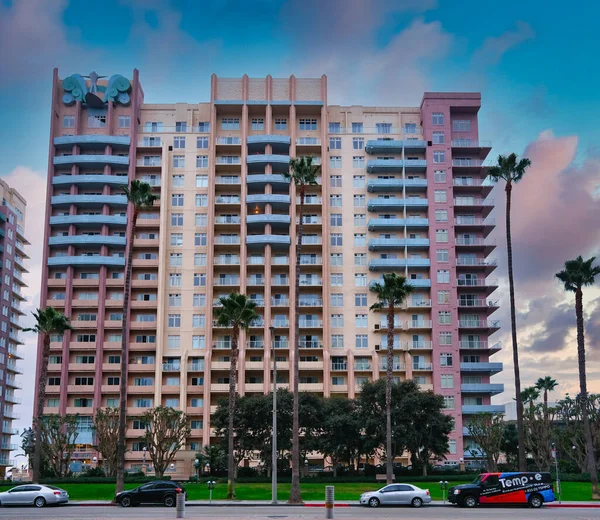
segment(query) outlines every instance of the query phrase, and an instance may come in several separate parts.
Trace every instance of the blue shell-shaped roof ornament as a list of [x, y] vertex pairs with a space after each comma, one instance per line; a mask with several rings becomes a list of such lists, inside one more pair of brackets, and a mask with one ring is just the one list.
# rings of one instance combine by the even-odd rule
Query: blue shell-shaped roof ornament
[[131, 84], [129, 80], [121, 75], [117, 74], [110, 77], [104, 95], [104, 103], [111, 101], [124, 105], [128, 105], [130, 102], [130, 97], [129, 93], [131, 89]]
[[62, 85], [65, 92], [62, 99], [64, 104], [68, 106], [72, 105], [77, 101], [84, 101], [85, 94], [87, 93], [87, 85], [83, 77], [78, 74], [74, 74], [63, 79]]

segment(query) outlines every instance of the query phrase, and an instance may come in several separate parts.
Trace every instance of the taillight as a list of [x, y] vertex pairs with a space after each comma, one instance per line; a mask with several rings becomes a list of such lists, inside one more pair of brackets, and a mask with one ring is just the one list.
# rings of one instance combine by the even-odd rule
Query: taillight
[[61, 494], [61, 492], [59, 491], [54, 491], [53, 494], [57, 496], [60, 496]]
[[180, 488], [176, 488], [176, 492], [179, 493], [181, 493], [183, 490]]
[[428, 489], [426, 491], [425, 489], [426, 495], [430, 495], [430, 493]]

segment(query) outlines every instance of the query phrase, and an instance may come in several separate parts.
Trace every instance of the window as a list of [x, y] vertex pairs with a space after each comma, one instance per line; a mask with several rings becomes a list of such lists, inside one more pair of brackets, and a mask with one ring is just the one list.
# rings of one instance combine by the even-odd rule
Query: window
[[221, 122], [221, 126], [222, 130], [239, 130], [239, 118], [223, 118]]
[[93, 386], [94, 384], [94, 378], [92, 377], [86, 377], [80, 376], [82, 377], [75, 377], [74, 382], [75, 385], [80, 386]]
[[355, 233], [354, 236], [354, 246], [358, 247], [362, 246], [366, 246], [366, 234], [362, 233]]
[[356, 327], [365, 328], [368, 326], [367, 323], [367, 314], [356, 314], [355, 317], [355, 325]]
[[204, 403], [203, 398], [191, 398], [190, 401], [190, 407], [203, 407]]
[[203, 335], [194, 335], [192, 338], [192, 348], [195, 349], [204, 349], [205, 347], [205, 336]]
[[171, 205], [174, 207], [182, 207], [184, 204], [184, 195], [182, 194], [172, 194], [171, 199]]
[[445, 332], [440, 332], [439, 335], [439, 341], [440, 345], [451, 345], [452, 343], [452, 332], [447, 331]]
[[355, 294], [355, 307], [366, 307], [367, 305], [367, 294], [363, 293], [357, 293], [359, 294]]
[[204, 273], [195, 273], [194, 276], [194, 286], [206, 286], [206, 274]]
[[365, 166], [365, 158], [362, 156], [353, 156], [353, 168], [364, 168]]
[[199, 213], [195, 214], [195, 226], [198, 227], [206, 227], [207, 225], [207, 214], [197, 214]]
[[173, 148], [176, 149], [183, 149], [185, 148], [186, 138], [183, 136], [179, 137], [174, 137], [174, 144]]
[[438, 222], [447, 222], [448, 220], [448, 211], [446, 210], [436, 210], [435, 213], [435, 221]]
[[119, 115], [118, 118], [118, 127], [121, 128], [129, 128], [130, 126], [130, 116], [128, 115]]
[[88, 115], [88, 128], [105, 128], [106, 126], [106, 115]]
[[206, 194], [196, 194], [195, 197], [195, 206], [198, 207], [207, 207], [208, 205], [208, 195]]
[[195, 253], [194, 256], [194, 266], [206, 266], [207, 264], [207, 254], [205, 253]]
[[183, 214], [179, 213], [171, 213], [171, 225], [174, 226], [183, 226]]
[[353, 176], [353, 187], [356, 188], [364, 188], [365, 186], [365, 176], [363, 175], [357, 175]]
[[339, 294], [335, 293], [337, 294], [331, 294], [331, 306], [334, 307], [343, 307], [343, 294]]
[[328, 127], [329, 133], [341, 133], [341, 124], [338, 122], [330, 122]]
[[343, 244], [342, 234], [340, 233], [332, 233], [330, 238], [331, 242], [330, 241], [331, 246], [342, 246]]
[[343, 340], [343, 335], [332, 335], [331, 338], [331, 347], [334, 348], [342, 348], [344, 347]]
[[438, 323], [442, 325], [450, 325], [451, 323], [451, 315], [450, 311], [438, 311]]
[[457, 441], [453, 439], [448, 440], [449, 452], [451, 454], [456, 454], [457, 452]]
[[446, 172], [443, 170], [436, 170], [434, 173], [434, 182], [437, 183], [445, 183], [446, 181]]
[[330, 156], [330, 168], [341, 168], [342, 166], [342, 157], [340, 156]]
[[357, 266], [366, 266], [366, 253], [355, 253], [354, 256], [354, 265]]
[[107, 384], [113, 386], [119, 385], [120, 383], [120, 377], [118, 376], [109, 376], [107, 379]]
[[332, 314], [331, 317], [331, 325], [332, 327], [336, 327], [343, 328], [344, 324], [343, 314]]
[[471, 121], [469, 120], [453, 120], [452, 123], [452, 130], [455, 132], [470, 132], [471, 128]]
[[73, 115], [66, 115], [64, 116], [63, 117], [63, 128], [74, 128], [75, 126], [75, 116]]
[[454, 396], [444, 396], [444, 408], [447, 410], [454, 410]]
[[446, 190], [435, 190], [434, 193], [434, 201], [437, 202], [443, 203], [447, 202], [447, 194]]
[[206, 246], [207, 244], [207, 234], [205, 233], [195, 233], [195, 238], [194, 245], [197, 246]]
[[339, 273], [334, 273], [330, 275], [331, 279], [330, 285], [333, 286], [342, 286], [343, 284], [343, 274]]
[[364, 334], [360, 334], [355, 336], [355, 347], [358, 349], [364, 349], [368, 348], [368, 335]]
[[440, 283], [449, 283], [450, 281], [450, 271], [448, 270], [438, 270], [437, 273], [437, 282]]
[[435, 125], [444, 125], [444, 114], [442, 113], [438, 113], [434, 112], [433, 114], [432, 112], [432, 124]]
[[204, 294], [193, 294], [193, 307], [205, 307], [206, 305], [206, 295]]
[[264, 118], [252, 118], [251, 123], [251, 129], [254, 131], [260, 131], [264, 130]]
[[330, 150], [340, 150], [342, 147], [342, 141], [340, 137], [330, 137], [329, 140], [329, 146]]
[[342, 187], [342, 176], [340, 175], [331, 175], [330, 178], [330, 186], [333, 187]]
[[316, 131], [317, 129], [317, 119], [315, 118], [303, 118], [299, 119], [299, 130], [304, 131]]
[[366, 203], [366, 196], [364, 195], [354, 195], [353, 198], [354, 207], [364, 207]]
[[353, 138], [352, 143], [353, 141], [353, 149], [356, 150], [363, 150], [364, 148], [364, 138], [360, 137], [361, 138]]
[[330, 256], [330, 266], [335, 267], [339, 266], [340, 267], [344, 266], [343, 265], [343, 254], [341, 253], [331, 253]]
[[287, 130], [287, 119], [285, 118], [276, 118], [275, 121], [275, 129], [278, 130]]
[[433, 154], [433, 160], [434, 164], [444, 163], [445, 161], [445, 151], [434, 151]]
[[448, 262], [449, 260], [449, 250], [445, 249], [437, 249], [436, 254], [436, 258], [438, 262]]
[[330, 225], [333, 226], [342, 226], [342, 214], [330, 214]]
[[168, 305], [171, 307], [177, 307], [181, 306], [181, 294], [169, 294], [168, 299]]
[[410, 134], [416, 134], [417, 132], [416, 127], [416, 123], [405, 123], [404, 130], [405, 133]]
[[194, 429], [202, 429], [203, 427], [203, 421], [201, 420], [191, 420], [190, 424], [190, 428], [193, 430]]
[[58, 398], [51, 398], [47, 400], [47, 407], [52, 408], [58, 408], [60, 404], [60, 399]]
[[206, 326], [206, 322], [205, 315], [203, 314], [194, 314], [192, 317], [192, 327], [195, 328], [201, 328]]
[[182, 275], [179, 273], [170, 273], [169, 278], [169, 283], [170, 287], [181, 287], [181, 281]]
[[345, 377], [343, 376], [332, 376], [332, 386], [334, 386], [345, 385], [346, 383]]
[[364, 214], [354, 214], [354, 226], [357, 227], [361, 227], [366, 226], [366, 215]]
[[454, 376], [451, 374], [442, 374], [441, 377], [441, 388], [451, 389], [454, 388]]
[[182, 254], [180, 253], [170, 253], [170, 261], [169, 265], [172, 266], [182, 266]]
[[450, 302], [450, 292], [448, 291], [438, 291], [438, 304], [449, 304]]
[[444, 144], [444, 132], [443, 132], [437, 131], [439, 132], [433, 132], [433, 144]]
[[363, 124], [362, 122], [358, 122], [354, 123], [353, 121], [352, 126], [352, 133], [363, 133]]
[[448, 230], [442, 229], [437, 229], [436, 232], [436, 242], [439, 243], [447, 243], [448, 241]]
[[172, 187], [184, 187], [184, 176], [182, 175], [173, 175], [172, 180]]
[[359, 287], [363, 287], [367, 285], [367, 275], [363, 273], [355, 273], [354, 277], [355, 279], [355, 286]]
[[206, 137], [197, 137], [197, 148], [200, 149], [208, 149], [209, 147], [209, 138], [205, 136]]
[[174, 155], [173, 158], [173, 168], [184, 168], [185, 166], [185, 156], [181, 155]]
[[183, 234], [181, 233], [171, 233], [170, 236], [170, 245], [173, 246], [182, 246], [183, 242]]
[[[180, 347], [180, 336], [178, 335], [169, 335], [168, 338], [168, 348], [171, 349], [175, 349]], [[169, 315], [169, 319], [170, 321], [170, 317]]]
[[392, 124], [390, 123], [376, 123], [376, 130], [377, 134], [390, 134], [392, 130]]
[[176, 122], [175, 128], [175, 132], [186, 132], [187, 130], [187, 122], [183, 122], [179, 121], [181, 122]]
[[196, 157], [196, 167], [199, 168], [208, 168], [208, 156], [206, 156], [200, 155]]

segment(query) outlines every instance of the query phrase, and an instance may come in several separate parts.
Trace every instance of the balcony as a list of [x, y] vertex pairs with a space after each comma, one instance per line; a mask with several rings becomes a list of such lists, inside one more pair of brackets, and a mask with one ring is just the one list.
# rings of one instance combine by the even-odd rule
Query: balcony
[[272, 278], [271, 283], [272, 286], [289, 286], [289, 278], [285, 277], [287, 278]]
[[499, 306], [499, 300], [490, 300], [478, 298], [469, 298], [467, 299], [459, 299], [457, 302], [459, 308], [472, 309], [488, 309], [492, 311], [496, 310]]
[[468, 415], [480, 413], [505, 414], [505, 405], [481, 405], [462, 405], [462, 414]]
[[237, 156], [217, 156], [215, 161], [216, 165], [220, 166], [241, 165], [241, 157]]
[[240, 237], [236, 235], [234, 236], [226, 235], [222, 235], [220, 236], [216, 236], [213, 240], [215, 245], [240, 245]]
[[[425, 151], [426, 147], [426, 141], [419, 139], [405, 139], [403, 142], [405, 150], [420, 150]], [[422, 131], [418, 131], [418, 135], [422, 135]], [[404, 132], [407, 133], [412, 133], [410, 132]]]
[[384, 259], [378, 259], [369, 261], [369, 271], [387, 271], [404, 269], [405, 267], [420, 268], [429, 268], [430, 264], [430, 259], [426, 258], [388, 258]]
[[247, 158], [248, 172], [250, 173], [263, 171], [267, 165], [271, 165], [273, 173], [279, 173], [289, 171], [290, 155], [272, 154], [257, 154], [255, 155], [248, 155]]
[[496, 243], [495, 239], [488, 239], [480, 237], [462, 237], [458, 236], [455, 240], [456, 247], [475, 249], [483, 249], [490, 252], [496, 247]]
[[322, 360], [318, 360], [320, 361], [299, 361], [299, 369], [302, 370], [323, 370], [324, 364]]
[[308, 152], [314, 152], [321, 153], [321, 139], [314, 137], [297, 137], [296, 140], [297, 152], [305, 153]]
[[79, 256], [65, 256], [49, 257], [47, 264], [49, 266], [106, 266], [125, 267], [125, 257], [101, 256], [87, 256], [81, 255]]
[[287, 328], [291, 325], [289, 321], [286, 317], [286, 319], [273, 319], [270, 325], [276, 328]]
[[320, 383], [305, 383], [299, 382], [299, 391], [308, 392], [323, 392], [323, 388], [324, 386], [322, 382]]
[[432, 321], [430, 320], [408, 320], [406, 323], [406, 328], [411, 330], [418, 329], [431, 329], [432, 327]]
[[[405, 227], [416, 228], [426, 228], [429, 226], [429, 222], [427, 218], [414, 218], [403, 219], [401, 218], [373, 218], [368, 220], [368, 227], [369, 231], [403, 230]], [[421, 241], [425, 240], [428, 246], [430, 241], [427, 239], [409, 239], [403, 243], [407, 245], [411, 244], [416, 245], [420, 243], [414, 241]], [[421, 246], [426, 244], [422, 241]], [[389, 239], [378, 239], [381, 240], [391, 240]], [[395, 199], [387, 199], [391, 201]]]
[[495, 259], [489, 260], [482, 258], [459, 257], [456, 258], [456, 263], [457, 267], [491, 267], [495, 268], [497, 266], [497, 262]]
[[228, 137], [217, 137], [216, 141], [216, 145], [219, 146], [238, 146], [242, 144], [241, 139], [240, 137], [226, 136]]
[[302, 307], [322, 307], [323, 305], [323, 300], [320, 298], [308, 299], [304, 299], [301, 297], [299, 301], [299, 306]]
[[494, 207], [494, 200], [490, 198], [469, 197], [463, 196], [465, 197], [456, 197], [454, 200], [455, 211], [458, 210], [463, 210], [473, 212], [481, 212], [484, 217], [488, 215]]
[[236, 195], [222, 195], [220, 196], [215, 196], [215, 205], [239, 205], [241, 202], [241, 197]]
[[125, 217], [109, 215], [67, 215], [63, 216], [50, 216], [50, 225], [61, 226], [75, 225], [79, 227], [98, 227], [102, 225], [115, 226], [120, 226], [125, 227], [127, 223], [127, 218]]
[[106, 185], [116, 187], [120, 187], [127, 186], [129, 182], [127, 175], [58, 175], [52, 178], [52, 182], [53, 186], [69, 186], [74, 185], [79, 186], [83, 186], [87, 188], [100, 188]]
[[[306, 195], [304, 201], [304, 205], [317, 205], [321, 206], [323, 202], [323, 201], [322, 197], [314, 195]], [[300, 196], [296, 196], [296, 204], [300, 204]]]
[[287, 210], [290, 204], [290, 196], [281, 194], [251, 194], [246, 197], [246, 205], [253, 205], [259, 208], [264, 208], [265, 204], [270, 204], [274, 209], [278, 209]]
[[459, 349], [469, 350], [492, 351], [497, 351], [501, 350], [501, 345], [499, 342], [492, 345], [490, 345], [487, 341], [483, 340], [467, 341], [469, 340], [461, 340], [459, 344]]
[[494, 395], [502, 393], [504, 390], [504, 384], [499, 384], [482, 383], [478, 384], [461, 384], [461, 392], [464, 393], [490, 394]]
[[499, 362], [460, 362], [460, 368], [461, 372], [478, 372], [494, 374], [501, 372], [503, 369], [503, 363]]
[[246, 344], [247, 348], [254, 349], [264, 349], [264, 341], [262, 340], [247, 340]]
[[277, 214], [251, 214], [246, 216], [246, 223], [248, 227], [252, 226], [257, 227], [262, 227], [267, 224], [270, 224], [272, 227], [281, 228], [289, 227], [291, 220], [289, 215]]
[[221, 256], [215, 256], [213, 262], [214, 265], [221, 265], [228, 266], [226, 265], [239, 266], [240, 264], [240, 259], [238, 255], [232, 256], [223, 255]]
[[72, 235], [68, 236], [53, 236], [49, 237], [49, 246], [66, 246], [71, 245], [85, 247], [92, 247], [97, 248], [104, 245], [109, 246], [121, 247], [121, 248], [126, 246], [126, 237], [107, 235]]
[[277, 307], [289, 307], [290, 305], [290, 300], [286, 298], [276, 298], [272, 297], [271, 300], [271, 305]]
[[321, 343], [318, 342], [320, 341], [314, 340], [300, 340], [299, 343], [299, 348], [304, 349], [322, 349], [323, 347]]
[[488, 331], [491, 333], [496, 331], [500, 329], [500, 324], [499, 320], [484, 320], [486, 319], [478, 320], [467, 320], [459, 319], [459, 328], [468, 329], [480, 329]]
[[322, 264], [322, 256], [302, 255], [301, 256], [299, 264], [302, 266], [321, 266]]
[[331, 365], [331, 370], [334, 371], [347, 371], [348, 367], [348, 366], [347, 362], [336, 363], [332, 362]]
[[431, 308], [432, 301], [429, 299], [418, 299], [412, 298], [406, 302], [406, 307], [410, 309], [419, 308]]
[[314, 319], [310, 320], [300, 318], [299, 323], [299, 327], [302, 328], [322, 328], [323, 326], [323, 321], [318, 319]]
[[223, 224], [240, 225], [241, 223], [241, 218], [238, 216], [216, 216], [215, 219], [215, 224]]
[[249, 188], [256, 188], [263, 189], [268, 183], [276, 190], [286, 190], [289, 188], [290, 180], [285, 178], [283, 174], [250, 174], [245, 178]]
[[384, 154], [402, 154], [403, 144], [402, 140], [390, 139], [379, 139], [377, 140], [368, 140], [366, 144], [365, 149], [366, 153], [371, 154], [383, 153]]
[[214, 286], [239, 286], [240, 282], [240, 281], [239, 277], [224, 277], [220, 278], [214, 278], [213, 282]]
[[432, 363], [413, 363], [412, 368], [413, 371], [432, 371]]
[[125, 148], [130, 146], [130, 136], [102, 135], [104, 134], [91, 134], [89, 135], [72, 135], [55, 137], [53, 141], [54, 145], [58, 148], [69, 148], [75, 145], [81, 146], [83, 148], [90, 146], [101, 145], [102, 147], [107, 146]]
[[[227, 341], [220, 340], [213, 342], [213, 349], [224, 350], [230, 350], [231, 348], [231, 341]], [[213, 326], [215, 326], [216, 322], [213, 322]]]
[[357, 362], [355, 362], [354, 369], [355, 373], [357, 371], [371, 371], [372, 367], [371, 363]]
[[451, 144], [452, 148], [457, 148], [464, 152], [471, 152], [476, 153], [481, 150], [485, 150], [486, 155], [491, 150], [492, 146], [491, 141], [487, 140], [479, 140], [467, 138], [461, 139], [452, 139]]
[[181, 364], [179, 363], [164, 363], [163, 362], [162, 367], [163, 372], [177, 372], [181, 371]]
[[250, 286], [264, 286], [265, 284], [265, 278], [261, 276], [250, 276], [247, 280], [247, 285]]
[[457, 278], [457, 288], [461, 289], [464, 288], [468, 288], [476, 290], [482, 290], [486, 292], [486, 294], [490, 294], [495, 291], [498, 287], [498, 281], [496, 280], [489, 281], [485, 279], [481, 278]]
[[322, 279], [315, 277], [308, 278], [304, 278], [300, 277], [299, 281], [299, 285], [302, 287], [315, 286], [322, 286], [323, 282], [322, 283]]
[[322, 237], [318, 236], [304, 235], [301, 240], [301, 244], [304, 246], [309, 245], [322, 245]]
[[389, 159], [387, 160], [378, 159], [367, 161], [367, 173], [401, 173], [404, 167], [406, 171], [417, 172], [425, 172], [426, 170], [427, 163], [425, 159], [407, 159], [403, 160], [399, 159]]
[[496, 224], [494, 218], [482, 218], [471, 216], [458, 216], [454, 219], [455, 227], [458, 229], [463, 229], [470, 232], [473, 231], [478, 231], [483, 233], [488, 234], [493, 230]]
[[408, 350], [432, 350], [433, 346], [432, 345], [432, 341], [410, 341], [406, 343], [406, 346]]
[[[370, 239], [368, 243], [368, 247], [370, 251], [376, 251], [399, 250], [403, 249], [406, 247], [413, 249], [429, 249], [429, 239], [423, 238], [425, 239], [384, 238], [379, 238], [377, 239]], [[369, 221], [369, 225], [372, 220], [403, 220], [401, 219], [372, 219]]]
[[56, 156], [52, 159], [55, 166], [72, 166], [72, 165], [101, 167], [108, 165], [113, 167], [124, 166], [129, 166], [129, 156], [109, 155], [95, 155], [78, 155]]
[[272, 145], [274, 149], [288, 150], [291, 143], [291, 140], [289, 136], [268, 134], [260, 134], [258, 135], [251, 135], [247, 137], [247, 142], [249, 151], [259, 149], [263, 149], [267, 145]]
[[405, 207], [411, 209], [420, 209], [425, 210], [428, 206], [428, 198], [413, 198], [391, 197], [389, 198], [375, 198], [369, 199], [367, 207], [369, 211], [403, 210]]
[[147, 148], [156, 149], [162, 147], [163, 143], [161, 137], [150, 137], [146, 136], [138, 140], [137, 147], [139, 149]]
[[[395, 371], [405, 371], [407, 366], [403, 363], [398, 362], [394, 362], [393, 365], [392, 370]], [[380, 363], [379, 368], [380, 371], [387, 371], [387, 359], [384, 358]]]
[[427, 179], [369, 179], [367, 183], [368, 192], [401, 192], [405, 187], [407, 191], [413, 191], [427, 188]]
[[262, 235], [247, 235], [246, 239], [246, 243], [248, 247], [263, 247], [267, 245], [271, 245], [275, 248], [277, 247], [282, 248], [289, 247], [291, 243], [290, 235], [282, 235], [264, 234]]
[[478, 169], [485, 166], [484, 161], [480, 159], [468, 158], [453, 158], [452, 161], [452, 166], [454, 171], [458, 171], [463, 170], [473, 171], [474, 169]]

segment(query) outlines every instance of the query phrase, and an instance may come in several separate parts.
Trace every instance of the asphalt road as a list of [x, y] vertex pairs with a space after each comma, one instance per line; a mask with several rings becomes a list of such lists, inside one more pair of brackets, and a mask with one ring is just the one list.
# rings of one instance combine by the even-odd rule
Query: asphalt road
[[[511, 518], [517, 520], [583, 520], [600, 519], [600, 509], [584, 508], [569, 509], [561, 508], [535, 510], [523, 508], [480, 508], [469, 510], [452, 507], [441, 507], [431, 506], [416, 510], [409, 508], [380, 508], [376, 510], [356, 507], [346, 508], [339, 508], [334, 511], [334, 518], [342, 520], [349, 519], [371, 520], [384, 519], [453, 520], [471, 519], [476, 520], [502, 520]], [[55, 519], [66, 520], [89, 520], [176, 519], [176, 510], [162, 507], [137, 507], [129, 509], [103, 506], [95, 507], [76, 507], [69, 506], [57, 508], [0, 508], [0, 519], [23, 520]], [[190, 519], [221, 520], [239, 519], [266, 520], [321, 520], [325, 518], [325, 508], [291, 507], [255, 507], [186, 507], [185, 518]]]

